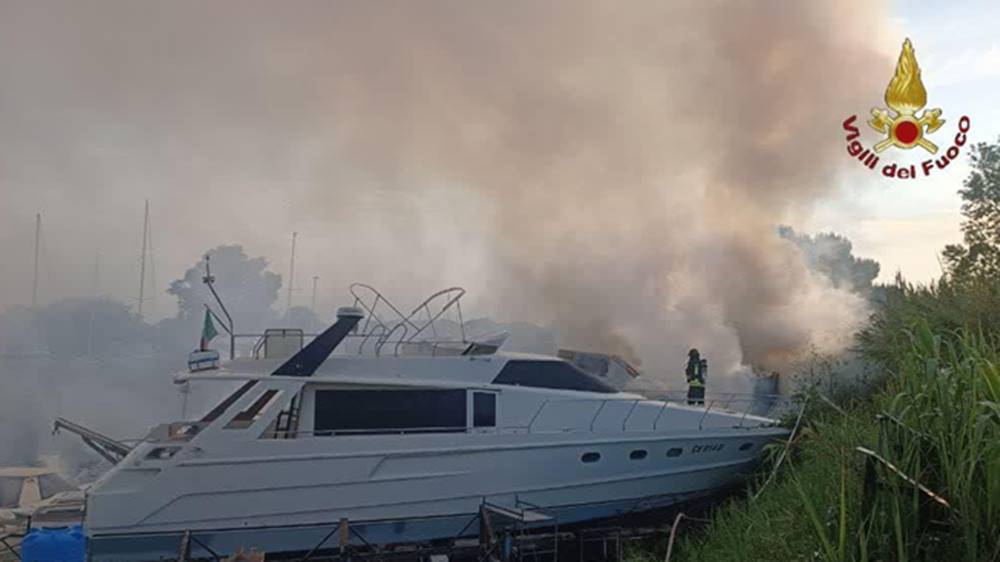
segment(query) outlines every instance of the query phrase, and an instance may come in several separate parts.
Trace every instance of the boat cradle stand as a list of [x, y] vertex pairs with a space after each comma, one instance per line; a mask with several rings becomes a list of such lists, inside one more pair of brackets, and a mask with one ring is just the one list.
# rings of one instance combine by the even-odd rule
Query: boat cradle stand
[[[570, 545], [569, 551], [563, 550], [563, 558], [578, 549], [580, 562], [597, 557], [602, 560], [623, 560], [625, 543], [663, 534], [663, 527], [605, 526], [575, 526], [570, 530], [561, 530], [557, 519], [540, 508], [519, 500], [514, 507], [495, 504], [483, 499], [478, 511], [454, 538], [424, 543], [385, 545], [370, 545], [347, 519], [342, 519], [320, 541], [301, 557], [281, 557], [276, 559], [304, 562], [399, 561], [429, 560], [433, 561], [464, 560], [477, 560], [488, 562], [558, 561], [561, 552], [560, 543]], [[234, 562], [245, 558], [228, 558], [213, 551], [189, 531], [182, 535], [178, 562], [191, 562], [191, 546], [198, 546], [216, 562]], [[470, 529], [479, 524], [479, 539], [467, 536]], [[352, 545], [352, 536], [362, 543]], [[337, 534], [336, 544], [331, 540]]]

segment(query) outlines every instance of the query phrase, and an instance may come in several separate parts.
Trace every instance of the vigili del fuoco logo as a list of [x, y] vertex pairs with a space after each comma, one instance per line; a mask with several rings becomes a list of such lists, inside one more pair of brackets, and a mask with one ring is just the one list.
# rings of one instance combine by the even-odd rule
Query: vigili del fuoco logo
[[[894, 74], [885, 91], [884, 100], [888, 108], [876, 107], [871, 110], [872, 118], [866, 122], [872, 130], [879, 132], [881, 139], [869, 148], [861, 143], [857, 115], [852, 115], [842, 123], [846, 132], [847, 152], [869, 169], [880, 171], [884, 177], [899, 179], [913, 179], [930, 175], [936, 169], [944, 169], [959, 156], [961, 147], [966, 144], [970, 123], [968, 115], [958, 118], [957, 131], [947, 149], [939, 154], [939, 147], [930, 137], [946, 123], [940, 108], [923, 109], [927, 103], [927, 93], [921, 78], [921, 74], [910, 39], [905, 39]], [[896, 152], [888, 149], [910, 150], [918, 147], [929, 157], [916, 163], [882, 162], [882, 158]]]

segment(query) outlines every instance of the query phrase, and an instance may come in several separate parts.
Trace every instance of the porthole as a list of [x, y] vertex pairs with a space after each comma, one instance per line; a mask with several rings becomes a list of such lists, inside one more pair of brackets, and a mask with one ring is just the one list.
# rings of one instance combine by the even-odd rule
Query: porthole
[[740, 445], [739, 450], [742, 451], [746, 451], [752, 448], [753, 444], [749, 442]]
[[585, 463], [593, 463], [598, 461], [601, 457], [600, 453], [594, 452], [589, 452], [582, 455], [581, 461]]
[[632, 460], [641, 460], [646, 458], [648, 454], [647, 450], [638, 450], [633, 450], [628, 457]]
[[669, 457], [677, 457], [681, 455], [682, 453], [682, 449], [680, 448], [671, 448], [666, 452], [666, 456]]

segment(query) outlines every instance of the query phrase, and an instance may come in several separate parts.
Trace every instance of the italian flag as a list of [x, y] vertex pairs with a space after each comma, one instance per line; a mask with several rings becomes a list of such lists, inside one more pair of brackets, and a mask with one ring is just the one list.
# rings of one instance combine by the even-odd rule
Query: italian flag
[[200, 344], [200, 351], [207, 351], [209, 342], [218, 334], [213, 322], [211, 314], [208, 308], [206, 308]]

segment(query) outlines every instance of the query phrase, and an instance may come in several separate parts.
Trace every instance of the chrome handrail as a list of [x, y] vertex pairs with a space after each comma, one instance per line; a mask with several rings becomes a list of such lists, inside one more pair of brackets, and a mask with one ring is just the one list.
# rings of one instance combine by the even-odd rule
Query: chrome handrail
[[632, 406], [622, 422], [622, 432], [626, 431], [627, 424], [632, 415], [635, 411], [640, 402], [641, 401], [637, 399], [633, 401]]
[[386, 333], [378, 339], [375, 348], [375, 355], [380, 357], [382, 348], [388, 342], [391, 335], [399, 329], [402, 329], [402, 337], [396, 343], [394, 350], [397, 355], [398, 353], [398, 346], [405, 338], [407, 331], [405, 324], [399, 323], [394, 326]]
[[[698, 429], [703, 431], [705, 422], [710, 413], [741, 414], [738, 423], [734, 427], [740, 428], [768, 426], [773, 420], [748, 426], [746, 422], [751, 415], [765, 417], [773, 415], [777, 407], [792, 405], [798, 402], [796, 398], [777, 395], [763, 395], [731, 393], [719, 393], [722, 398], [705, 401], [699, 405], [689, 403], [685, 394], [682, 398], [660, 397], [625, 398], [566, 398], [546, 399], [538, 407], [525, 427], [528, 432], [536, 431], [534, 427], [544, 410], [552, 403], [569, 403], [601, 402], [587, 425], [579, 428], [588, 431], [594, 431], [594, 427], [599, 416], [609, 402], [629, 403], [631, 407], [622, 422], [622, 431], [627, 431], [628, 422], [641, 402], [663, 402], [651, 426], [655, 431], [667, 407], [673, 405], [701, 409], [701, 416], [698, 423]], [[759, 414], [752, 414], [753, 408], [770, 402], [767, 411]], [[732, 406], [746, 403], [745, 407], [737, 409]]]
[[[374, 329], [373, 331], [363, 334], [362, 340], [358, 347], [358, 355], [362, 355], [365, 345], [372, 336], [376, 335]], [[386, 329], [384, 325], [379, 324], [374, 328], [380, 330], [377, 336], [376, 342], [383, 336], [385, 335]]]

